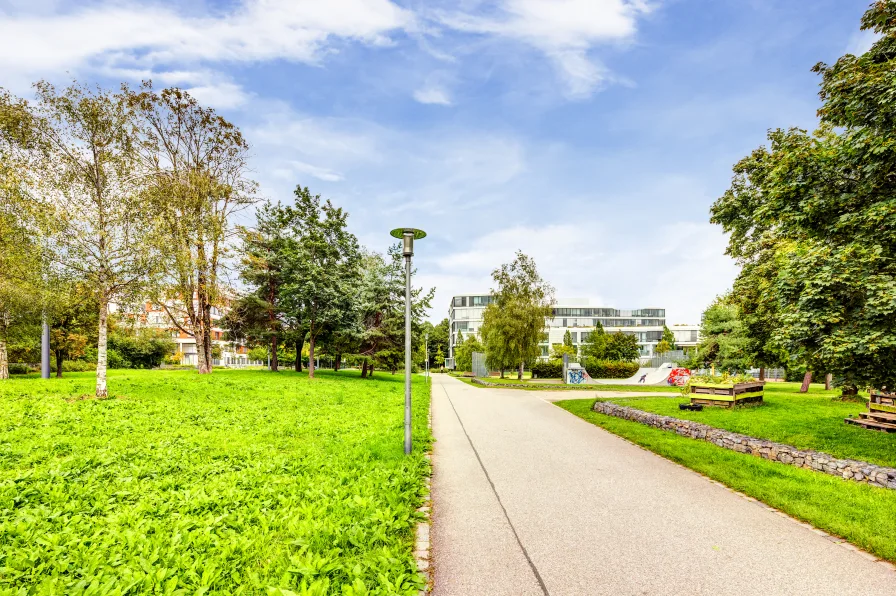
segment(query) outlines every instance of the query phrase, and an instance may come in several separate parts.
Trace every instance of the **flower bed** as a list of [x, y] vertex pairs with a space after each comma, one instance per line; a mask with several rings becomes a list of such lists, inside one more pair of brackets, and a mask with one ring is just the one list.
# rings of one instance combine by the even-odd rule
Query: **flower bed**
[[721, 382], [717, 383], [697, 381], [689, 382], [690, 400], [691, 404], [698, 404], [706, 406], [712, 406], [729, 408], [747, 405], [761, 404], [763, 400], [765, 381], [731, 382]]

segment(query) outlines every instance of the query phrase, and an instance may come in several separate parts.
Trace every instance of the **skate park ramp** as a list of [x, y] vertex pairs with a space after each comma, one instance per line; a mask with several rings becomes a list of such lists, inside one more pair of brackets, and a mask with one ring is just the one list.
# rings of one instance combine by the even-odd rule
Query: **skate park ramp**
[[[664, 386], [668, 384], [667, 380], [672, 371], [677, 366], [672, 363], [664, 363], [656, 368], [640, 368], [635, 375], [627, 379], [590, 379], [589, 382], [595, 384], [620, 385], [651, 385]], [[639, 383], [640, 378], [645, 374], [647, 375], [644, 383]]]

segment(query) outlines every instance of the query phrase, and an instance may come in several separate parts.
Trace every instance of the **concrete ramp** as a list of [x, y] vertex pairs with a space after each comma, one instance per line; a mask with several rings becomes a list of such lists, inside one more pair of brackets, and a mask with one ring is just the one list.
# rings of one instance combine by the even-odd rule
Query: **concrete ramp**
[[[596, 384], [629, 385], [650, 385], [663, 386], [668, 384], [667, 380], [672, 371], [677, 366], [672, 363], [664, 363], [656, 368], [639, 368], [638, 372], [633, 376], [627, 379], [590, 379], [586, 382]], [[641, 377], [646, 375], [644, 382], [640, 382]]]

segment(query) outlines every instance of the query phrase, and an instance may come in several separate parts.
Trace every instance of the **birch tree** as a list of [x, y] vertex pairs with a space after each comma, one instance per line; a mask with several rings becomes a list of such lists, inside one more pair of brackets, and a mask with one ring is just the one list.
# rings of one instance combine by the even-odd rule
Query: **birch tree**
[[203, 374], [212, 372], [211, 308], [223, 304], [222, 268], [229, 255], [230, 244], [237, 232], [232, 220], [234, 214], [255, 202], [256, 184], [246, 177], [249, 145], [235, 126], [209, 108], [204, 107], [183, 90], [171, 88], [156, 92], [148, 81], [136, 92], [126, 92], [139, 117], [140, 141], [138, 149], [141, 166], [151, 174], [152, 188], [150, 195], [154, 210], [158, 215], [157, 246], [165, 255], [166, 291], [159, 292], [158, 301], [168, 313], [173, 325], [196, 340], [198, 371]]
[[138, 289], [153, 269], [155, 254], [148, 244], [154, 219], [140, 207], [142, 177], [136, 156], [133, 132], [134, 115], [124, 94], [88, 88], [75, 83], [60, 91], [45, 81], [35, 83], [36, 101], [29, 109], [32, 139], [30, 144], [20, 144], [19, 149], [27, 168], [27, 184], [43, 216], [41, 222], [48, 254], [62, 276], [80, 279], [94, 294], [98, 303], [98, 330], [96, 382], [96, 397], [107, 397], [107, 324], [110, 303]]

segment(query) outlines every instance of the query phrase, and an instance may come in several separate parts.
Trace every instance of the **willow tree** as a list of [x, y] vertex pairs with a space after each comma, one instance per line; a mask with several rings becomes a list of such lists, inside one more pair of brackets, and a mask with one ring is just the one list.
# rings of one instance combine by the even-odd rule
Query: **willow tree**
[[534, 260], [517, 250], [515, 259], [510, 263], [503, 264], [491, 273], [497, 288], [492, 289], [493, 301], [485, 308], [483, 326], [487, 329], [483, 332], [488, 344], [501, 351], [500, 361], [511, 363], [518, 368], [518, 379], [522, 379], [525, 365], [534, 361], [540, 354], [540, 342], [544, 333], [546, 317], [551, 317], [554, 300], [554, 288], [540, 277]]
[[165, 256], [165, 283], [157, 294], [157, 301], [167, 313], [173, 325], [196, 340], [198, 372], [212, 372], [212, 309], [222, 305], [225, 300], [221, 274], [231, 243], [238, 233], [231, 216], [255, 202], [256, 184], [247, 177], [249, 147], [238, 128], [211, 109], [202, 106], [185, 91], [175, 88], [155, 92], [148, 81], [136, 92], [126, 91], [129, 102], [137, 114], [139, 141], [137, 145], [140, 167], [147, 173], [150, 184], [149, 202], [157, 215], [156, 246]]
[[58, 273], [64, 277], [78, 279], [93, 293], [98, 304], [98, 324], [96, 397], [107, 396], [107, 324], [110, 304], [138, 290], [153, 270], [156, 256], [149, 243], [154, 221], [152, 215], [139, 208], [142, 185], [133, 132], [134, 114], [125, 95], [74, 84], [60, 91], [49, 83], [40, 82], [35, 85], [36, 101], [27, 107], [29, 131], [27, 141], [18, 144], [16, 150], [26, 176], [29, 200], [38, 204], [32, 211], [39, 214], [46, 252]]

